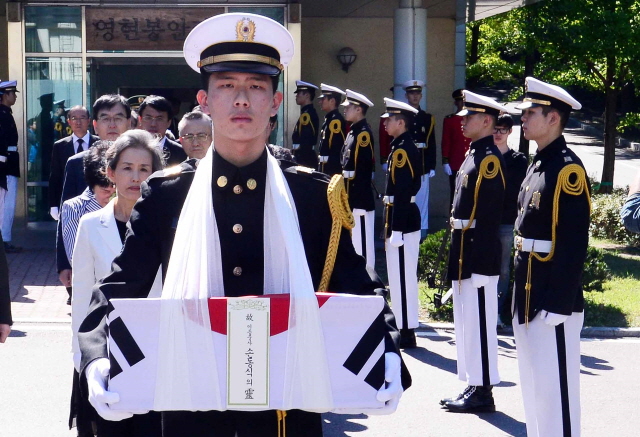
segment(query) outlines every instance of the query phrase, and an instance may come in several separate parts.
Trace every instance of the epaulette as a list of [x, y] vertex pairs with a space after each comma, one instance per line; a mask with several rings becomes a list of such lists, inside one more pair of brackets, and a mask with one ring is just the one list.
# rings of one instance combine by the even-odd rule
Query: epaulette
[[330, 179], [329, 176], [324, 173], [316, 171], [312, 168], [299, 165], [294, 165], [286, 168], [282, 168], [283, 172], [291, 174], [301, 175], [308, 179], [316, 180], [325, 184], [328, 184]]
[[189, 159], [181, 163], [171, 167], [166, 168], [162, 170], [156, 172], [151, 175], [148, 180], [156, 179], [161, 178], [169, 178], [177, 176], [184, 173], [195, 172], [199, 160], [195, 159]]

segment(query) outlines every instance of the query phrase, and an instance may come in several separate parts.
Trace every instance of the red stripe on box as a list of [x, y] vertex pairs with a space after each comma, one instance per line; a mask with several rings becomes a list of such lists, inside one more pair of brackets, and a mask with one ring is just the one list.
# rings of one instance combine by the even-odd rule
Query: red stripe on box
[[[273, 336], [282, 333], [288, 329], [289, 312], [290, 299], [288, 294], [280, 294], [276, 295], [252, 296], [246, 296], [252, 298], [267, 298], [271, 300], [270, 305], [271, 310], [270, 319], [270, 335]], [[209, 301], [209, 310], [211, 327], [212, 331], [219, 333], [223, 335], [227, 335], [227, 298], [211, 298]], [[316, 293], [318, 301], [319, 307], [323, 306], [333, 294], [329, 293]]]

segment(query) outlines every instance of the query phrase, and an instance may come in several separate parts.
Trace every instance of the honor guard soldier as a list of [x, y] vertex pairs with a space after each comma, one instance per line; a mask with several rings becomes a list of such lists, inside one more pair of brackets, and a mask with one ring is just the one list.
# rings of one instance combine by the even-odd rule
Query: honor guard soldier
[[582, 274], [588, 246], [590, 215], [590, 192], [585, 170], [581, 160], [568, 148], [562, 132], [572, 109], [580, 109], [582, 105], [562, 88], [528, 77], [525, 83], [526, 91], [524, 101], [517, 108], [522, 110], [522, 127], [526, 139], [536, 141], [538, 148], [520, 189], [514, 243], [516, 249], [513, 324], [525, 412], [527, 435], [531, 437], [555, 436], [580, 437], [580, 334], [584, 319], [584, 302], [582, 290]]
[[54, 140], [57, 141], [68, 136], [72, 134], [72, 132], [67, 122], [67, 118], [65, 104], [65, 100], [54, 101], [54, 113], [52, 118], [54, 126]]
[[420, 108], [420, 101], [422, 98], [422, 90], [426, 84], [422, 81], [418, 80], [411, 80], [404, 83], [403, 86], [408, 103], [418, 111], [411, 126], [410, 131], [417, 148], [419, 149], [421, 161], [418, 170], [421, 177], [421, 185], [420, 190], [416, 197], [416, 203], [420, 209], [421, 221], [421, 239], [425, 238], [428, 232], [429, 200], [429, 179], [435, 176], [436, 158], [435, 123], [435, 118]]
[[461, 125], [462, 117], [456, 114], [462, 110], [463, 103], [463, 89], [457, 89], [452, 94], [456, 108], [456, 112], [446, 116], [443, 122], [442, 139], [441, 143], [443, 171], [449, 176], [450, 194], [450, 202], [452, 205], [454, 196], [456, 176], [461, 165], [464, 160], [470, 144], [471, 140], [463, 135]]
[[[364, 259], [355, 252], [349, 233], [353, 220], [347, 206], [343, 177], [338, 175], [331, 177], [287, 161], [277, 161], [264, 142], [270, 117], [276, 114], [284, 96], [276, 90], [280, 73], [294, 55], [294, 40], [286, 28], [271, 19], [248, 13], [229, 13], [211, 17], [194, 28], [185, 40], [184, 53], [188, 65], [201, 74], [203, 88], [196, 95], [203, 112], [211, 115], [213, 126], [213, 145], [202, 160], [189, 160], [151, 176], [141, 187], [141, 197], [132, 212], [124, 247], [114, 262], [113, 271], [94, 288], [91, 307], [78, 333], [82, 355], [81, 374], [86, 374], [90, 401], [103, 417], [117, 421], [132, 414], [108, 406], [119, 397], [106, 388], [110, 366], [106, 342], [106, 319], [110, 298], [145, 297], [160, 265], [165, 279], [163, 297], [206, 305], [208, 297], [232, 297], [289, 292], [292, 303], [292, 322], [302, 337], [291, 351], [292, 370], [283, 378], [293, 378], [291, 384], [304, 384], [306, 398], [300, 403], [331, 409], [322, 368], [323, 348], [318, 324], [312, 322], [317, 308], [315, 289], [370, 295], [383, 292], [383, 283], [369, 275]], [[300, 410], [218, 411], [215, 393], [202, 389], [204, 381], [191, 380], [188, 373], [172, 374], [171, 360], [161, 362], [155, 401], [181, 399], [185, 405], [204, 396], [210, 411], [162, 411], [162, 437], [229, 437], [233, 436], [272, 437], [313, 437], [322, 435], [321, 414]], [[401, 374], [406, 388], [411, 383], [398, 355], [399, 336], [391, 310], [385, 305], [382, 316], [385, 320], [384, 362], [386, 385], [382, 380], [377, 400], [388, 403], [382, 410], [393, 411], [401, 394]], [[186, 351], [178, 359], [190, 366], [216, 359], [209, 348], [190, 347], [185, 331], [197, 323], [187, 323], [180, 332], [171, 331], [165, 346]], [[196, 310], [210, 323], [206, 306]], [[162, 326], [171, 326], [172, 317], [164, 318]]]
[[417, 269], [420, 235], [420, 211], [415, 202], [420, 186], [420, 154], [413, 141], [409, 128], [413, 122], [413, 117], [417, 114], [417, 110], [408, 104], [385, 98], [386, 112], [385, 128], [393, 140], [391, 144], [392, 149], [388, 161], [387, 184], [384, 198], [385, 208], [385, 244], [387, 267], [392, 304], [401, 334], [401, 347], [416, 347], [414, 328], [419, 327], [418, 310], [418, 288]]
[[497, 285], [500, 272], [501, 248], [499, 232], [505, 187], [502, 155], [493, 142], [494, 127], [499, 114], [504, 107], [487, 97], [465, 91], [463, 108], [458, 114], [462, 119], [463, 134], [471, 140], [470, 150], [458, 173], [450, 221], [452, 231], [448, 270], [448, 278], [452, 281], [453, 291], [454, 321], [457, 351], [457, 374], [459, 379], [467, 383], [467, 387], [458, 397], [441, 400], [441, 405], [454, 412], [489, 412], [496, 411], [491, 388], [500, 382], [497, 366]]
[[17, 81], [5, 81], [0, 83], [0, 222], [5, 253], [14, 253], [21, 252], [22, 248], [15, 246], [11, 244], [12, 237], [11, 232], [15, 211], [18, 180], [20, 176], [20, 161], [18, 149], [18, 131], [12, 113], [11, 107], [15, 104], [17, 97]]
[[375, 201], [372, 186], [372, 181], [375, 169], [374, 150], [374, 144], [372, 131], [365, 117], [368, 109], [374, 105], [365, 95], [346, 89], [346, 100], [341, 106], [345, 106], [344, 113], [345, 120], [351, 123], [351, 128], [346, 138], [342, 153], [342, 167], [350, 206], [354, 215], [355, 225], [352, 231], [352, 239], [354, 247], [357, 253], [365, 257], [368, 266], [375, 269], [375, 261], [374, 232], [375, 208]]
[[318, 164], [318, 158], [315, 149], [317, 142], [319, 131], [319, 119], [313, 104], [318, 87], [312, 84], [298, 80], [296, 83], [297, 88], [295, 92], [296, 96], [296, 104], [301, 107], [301, 114], [294, 128], [292, 136], [293, 144], [293, 154], [297, 163], [304, 166], [312, 168], [316, 168]]
[[341, 154], [345, 139], [345, 132], [346, 128], [344, 119], [338, 109], [345, 92], [335, 87], [321, 83], [321, 90], [322, 94], [319, 97], [321, 108], [326, 114], [320, 133], [319, 158], [318, 170], [329, 175], [341, 174], [342, 170], [341, 161]]

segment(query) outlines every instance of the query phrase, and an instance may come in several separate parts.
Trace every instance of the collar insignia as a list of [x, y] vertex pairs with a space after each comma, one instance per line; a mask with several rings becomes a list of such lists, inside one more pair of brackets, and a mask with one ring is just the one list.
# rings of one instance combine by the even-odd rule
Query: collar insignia
[[529, 205], [532, 209], [533, 208], [539, 209], [540, 206], [541, 194], [539, 191], [535, 191], [532, 196], [532, 197], [531, 201]]

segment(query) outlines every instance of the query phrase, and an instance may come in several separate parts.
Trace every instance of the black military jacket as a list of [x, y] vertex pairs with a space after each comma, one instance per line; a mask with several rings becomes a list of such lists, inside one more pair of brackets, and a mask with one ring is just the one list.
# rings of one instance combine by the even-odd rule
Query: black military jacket
[[315, 150], [315, 146], [317, 142], [319, 131], [319, 118], [313, 104], [309, 104], [301, 107], [301, 114], [294, 128], [292, 139], [293, 144], [297, 144], [298, 148], [293, 151], [297, 163], [306, 167], [316, 168], [318, 164], [318, 159]]
[[[410, 130], [413, 139], [419, 149], [420, 157], [420, 165], [418, 169], [420, 175], [424, 175], [428, 173], [436, 167], [436, 152], [435, 129], [435, 119], [432, 115], [427, 113], [418, 107], [418, 113], [414, 116], [414, 120]], [[425, 147], [421, 147], [422, 143]]]
[[19, 153], [16, 151], [9, 152], [7, 147], [18, 146], [18, 134], [16, 125], [13, 117], [11, 108], [7, 106], [0, 104], [0, 155], [7, 158], [5, 162], [0, 163], [0, 188], [7, 189], [5, 175], [20, 177], [19, 160]]
[[385, 196], [394, 196], [393, 205], [387, 205], [385, 213], [385, 229], [386, 237], [390, 237], [392, 231], [399, 231], [405, 233], [410, 233], [420, 230], [421, 221], [419, 209], [415, 202], [411, 202], [411, 197], [417, 194], [421, 186], [420, 175], [418, 171], [420, 163], [420, 156], [409, 131], [393, 139], [391, 143], [391, 153], [388, 159], [388, 165], [387, 182]]
[[501, 224], [509, 225], [513, 225], [517, 217], [517, 203], [521, 185], [526, 175], [528, 164], [528, 159], [524, 154], [510, 149], [503, 155], [503, 160], [505, 165], [504, 169], [506, 184]]
[[[461, 255], [462, 229], [452, 229], [452, 235], [449, 260], [448, 279], [455, 282], [459, 279], [469, 279], [472, 273], [488, 276], [500, 275], [501, 245], [499, 238], [499, 232], [505, 187], [502, 155], [494, 143], [492, 136], [488, 136], [471, 143], [469, 152], [458, 172], [451, 215], [452, 219], [470, 220], [475, 204], [475, 213], [473, 217], [477, 226], [464, 231], [464, 242]], [[487, 169], [482, 178], [476, 200], [475, 193], [484, 160]], [[460, 275], [459, 260], [462, 255], [462, 267]]]
[[[162, 266], [163, 278], [166, 274], [179, 216], [194, 176], [198, 161], [191, 158], [174, 168], [155, 173], [141, 187], [141, 198], [134, 207], [129, 223], [129, 228], [122, 252], [113, 262], [112, 273], [100, 281], [93, 290], [92, 301], [87, 315], [79, 330], [79, 341], [82, 354], [82, 368], [96, 358], [107, 357], [106, 338], [106, 319], [109, 298], [143, 298], [147, 296], [159, 266]], [[263, 291], [264, 260], [263, 255], [263, 215], [267, 151], [259, 160], [239, 169], [214, 153], [212, 185], [213, 200], [220, 240], [223, 277], [226, 296], [260, 295]], [[325, 175], [287, 161], [279, 161], [294, 199], [307, 260], [315, 290], [319, 286], [327, 253], [332, 223], [327, 194], [329, 178]], [[334, 268], [328, 287], [329, 291], [368, 295], [382, 292], [385, 286], [376, 275], [367, 271], [365, 260], [354, 251], [349, 231], [342, 229]], [[392, 311], [385, 305], [384, 318], [386, 323], [385, 346], [387, 351], [398, 351], [399, 334]], [[403, 366], [403, 387], [410, 387], [410, 376]], [[242, 231], [238, 233], [233, 229], [236, 224], [242, 225]], [[217, 182], [223, 175], [226, 179], [226, 185]]]
[[165, 166], [168, 167], [174, 166], [188, 159], [188, 157], [186, 153], [179, 143], [170, 139], [165, 136], [162, 148], [163, 157], [165, 161]]
[[[580, 159], [567, 147], [565, 137], [561, 136], [537, 153], [529, 167], [521, 187], [518, 202], [518, 216], [515, 223], [515, 233], [524, 238], [552, 241], [553, 235], [553, 214], [555, 191], [559, 189], [558, 208], [558, 220], [555, 229], [555, 248], [552, 258], [546, 262], [542, 262], [534, 257], [531, 263], [531, 287], [528, 319], [532, 320], [539, 311], [544, 310], [559, 314], [569, 315], [573, 312], [581, 312], [584, 308], [584, 301], [582, 291], [582, 273], [588, 245], [590, 216], [590, 195], [584, 167]], [[515, 306], [521, 324], [525, 322], [527, 270], [530, 253], [518, 251], [516, 246], [515, 269]], [[566, 193], [561, 187], [568, 185], [558, 178], [563, 170], [570, 173], [567, 183], [574, 184], [578, 181], [584, 181], [584, 190]], [[548, 254], [542, 253], [538, 255], [543, 257]]]
[[344, 171], [354, 171], [353, 177], [349, 178], [345, 177], [345, 183], [351, 209], [362, 209], [367, 211], [371, 211], [375, 210], [375, 202], [371, 183], [374, 170], [374, 143], [372, 131], [366, 120], [365, 119], [353, 124], [344, 144], [342, 154], [342, 165]]
[[319, 154], [321, 156], [328, 156], [328, 163], [319, 163], [318, 170], [329, 175], [337, 174], [341, 174], [342, 170], [341, 159], [341, 154], [345, 139], [345, 121], [338, 108], [326, 114], [324, 122], [321, 128]]

